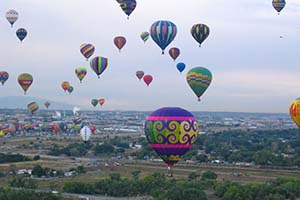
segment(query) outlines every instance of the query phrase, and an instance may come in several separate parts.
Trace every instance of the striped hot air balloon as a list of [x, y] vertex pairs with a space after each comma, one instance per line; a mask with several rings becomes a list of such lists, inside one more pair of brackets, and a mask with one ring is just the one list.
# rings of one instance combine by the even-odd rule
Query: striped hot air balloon
[[201, 44], [206, 40], [210, 33], [210, 30], [208, 26], [204, 24], [197, 24], [193, 25], [191, 29], [191, 33], [194, 39], [199, 43], [199, 47], [201, 47]]
[[140, 36], [144, 43], [148, 40], [150, 35], [149, 32], [143, 32], [143, 34], [142, 32]]
[[203, 67], [196, 67], [192, 69], [187, 73], [187, 81], [189, 85], [198, 98], [199, 102], [200, 100], [200, 98], [205, 92], [211, 83], [212, 79], [212, 75], [210, 71], [207, 69]]
[[2, 84], [3, 86], [4, 84], [8, 79], [9, 77], [9, 74], [8, 73], [4, 71], [0, 71], [0, 81]]
[[32, 102], [28, 104], [27, 107], [29, 111], [32, 115], [39, 109], [39, 104], [36, 102]]
[[153, 23], [150, 30], [151, 37], [156, 44], [162, 49], [162, 54], [164, 54], [164, 51], [169, 44], [173, 41], [176, 36], [177, 32], [177, 28], [175, 24], [169, 21], [158, 21], [154, 23]]
[[95, 47], [91, 44], [87, 44], [85, 43], [80, 46], [80, 51], [81, 53], [86, 59], [87, 60], [93, 55], [95, 51]]
[[108, 65], [108, 59], [103, 57], [97, 57], [93, 58], [90, 62], [90, 65], [91, 67], [98, 77], [99, 79], [100, 77], [100, 76], [106, 69]]
[[85, 77], [87, 73], [87, 69], [83, 67], [78, 67], [77, 69], [76, 67], [75, 73], [77, 77], [80, 81], [80, 84], [84, 78]]

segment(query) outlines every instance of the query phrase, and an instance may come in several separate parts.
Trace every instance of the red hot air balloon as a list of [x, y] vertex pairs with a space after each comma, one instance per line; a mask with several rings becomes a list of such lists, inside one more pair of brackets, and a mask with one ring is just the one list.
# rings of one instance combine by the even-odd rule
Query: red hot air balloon
[[176, 58], [177, 59], [180, 54], [180, 49], [175, 47], [174, 47], [169, 50], [169, 54], [175, 62]]
[[136, 74], [137, 77], [140, 81], [144, 76], [144, 72], [142, 71], [137, 71]]
[[144, 81], [147, 85], [148, 87], [150, 85], [153, 80], [153, 77], [150, 75], [145, 75], [143, 79]]
[[114, 38], [114, 42], [115, 46], [119, 49], [120, 52], [121, 50], [125, 45], [126, 43], [126, 38], [122, 36], [118, 36]]

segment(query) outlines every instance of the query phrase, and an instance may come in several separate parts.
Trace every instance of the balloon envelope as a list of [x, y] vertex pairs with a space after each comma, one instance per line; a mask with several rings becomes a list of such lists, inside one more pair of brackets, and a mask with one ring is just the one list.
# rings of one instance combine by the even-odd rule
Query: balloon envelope
[[83, 56], [88, 60], [94, 53], [95, 51], [95, 47], [91, 44], [85, 44], [85, 43], [80, 46], [80, 51]]
[[144, 72], [142, 71], [137, 71], [136, 74], [137, 77], [140, 81], [144, 76]]
[[80, 81], [81, 83], [82, 81], [86, 75], [87, 73], [87, 69], [83, 67], [78, 67], [77, 69], [76, 67], [75, 73], [77, 77]]
[[98, 99], [92, 99], [91, 102], [91, 103], [95, 108], [98, 104]]
[[189, 85], [194, 92], [198, 98], [199, 102], [200, 101], [200, 97], [202, 96], [209, 86], [212, 80], [212, 76], [211, 72], [207, 69], [202, 67], [196, 67], [192, 69], [187, 73], [187, 81]]
[[141, 38], [145, 43], [147, 40], [148, 40], [150, 35], [149, 32], [143, 32], [143, 34], [142, 32], [140, 36]]
[[27, 35], [27, 31], [23, 28], [21, 28], [17, 30], [16, 33], [17, 36], [21, 42], [25, 39]]
[[300, 98], [299, 98], [295, 100], [291, 103], [290, 108], [290, 115], [293, 120], [300, 129]]
[[91, 129], [87, 126], [85, 126], [80, 130], [80, 134], [82, 138], [82, 139], [84, 142], [88, 142], [92, 133]]
[[25, 95], [27, 91], [32, 84], [33, 82], [33, 78], [30, 74], [26, 73], [22, 73], [24, 74], [19, 75], [18, 80], [19, 85], [21, 86], [24, 91], [24, 93]]
[[176, 36], [177, 32], [177, 28], [175, 24], [169, 21], [158, 21], [154, 23], [153, 23], [150, 30], [151, 37], [156, 44], [162, 49], [162, 53], [164, 54], [164, 51], [169, 44], [173, 41]]
[[13, 26], [13, 25], [17, 20], [19, 15], [17, 11], [13, 10], [10, 10], [6, 12], [6, 18], [11, 25], [12, 28]]
[[50, 102], [46, 101], [44, 104], [47, 109], [49, 109], [47, 108], [51, 105]]
[[120, 6], [127, 16], [129, 17], [131, 14], [135, 9], [137, 4], [135, 0], [117, 0], [117, 1], [120, 5]]
[[199, 130], [197, 119], [189, 112], [181, 108], [162, 108], [155, 111], [147, 117], [145, 124], [145, 133], [146, 137], [152, 148], [163, 160], [170, 168], [176, 163], [181, 160], [182, 156], [188, 152], [192, 147], [193, 143], [196, 141]]
[[61, 86], [62, 88], [65, 92], [69, 89], [70, 85], [71, 84], [67, 81], [63, 81], [65, 82], [62, 82]]
[[27, 107], [30, 113], [33, 114], [39, 109], [39, 104], [36, 102], [32, 102], [28, 104]]
[[150, 85], [153, 80], [153, 77], [150, 75], [145, 75], [143, 79], [144, 81], [147, 85], [148, 87]]
[[210, 33], [210, 30], [208, 26], [204, 24], [197, 24], [193, 25], [191, 29], [191, 33], [193, 37], [199, 44], [200, 47], [202, 43], [206, 40]]
[[176, 65], [178, 66], [176, 66], [179, 72], [183, 72], [186, 66], [184, 63], [181, 62]]
[[2, 84], [3, 86], [4, 84], [8, 79], [9, 77], [9, 74], [8, 73], [4, 71], [0, 71], [0, 81]]
[[174, 61], [177, 59], [180, 54], [180, 50], [181, 49], [174, 47], [169, 50], [169, 54]]
[[73, 86], [70, 86], [67, 90], [70, 95], [72, 93], [74, 89]]
[[108, 59], [103, 57], [97, 57], [93, 58], [90, 62], [90, 65], [94, 72], [97, 74], [98, 78], [100, 78], [100, 76], [106, 69], [108, 65]]
[[114, 38], [114, 42], [115, 46], [119, 49], [120, 52], [121, 50], [125, 45], [126, 43], [126, 38], [122, 36], [118, 36]]
[[99, 99], [98, 101], [101, 106], [105, 103], [105, 99]]
[[278, 14], [282, 11], [286, 4], [285, 0], [273, 0], [272, 4], [273, 4], [274, 9], [278, 12]]

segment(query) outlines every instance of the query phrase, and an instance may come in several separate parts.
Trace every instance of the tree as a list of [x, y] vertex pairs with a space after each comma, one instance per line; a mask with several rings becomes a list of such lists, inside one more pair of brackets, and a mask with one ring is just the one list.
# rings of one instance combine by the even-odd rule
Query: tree
[[40, 160], [40, 155], [35, 155], [33, 158], [34, 161]]
[[46, 176], [46, 170], [41, 167], [40, 165], [36, 165], [32, 170], [32, 175], [39, 177]]
[[137, 171], [134, 171], [131, 173], [134, 179], [139, 179], [139, 177], [141, 173], [141, 171], [139, 170], [135, 170]]
[[211, 171], [207, 171], [203, 173], [201, 179], [204, 180], [209, 179], [213, 179], [213, 180], [217, 179], [217, 174], [215, 172]]

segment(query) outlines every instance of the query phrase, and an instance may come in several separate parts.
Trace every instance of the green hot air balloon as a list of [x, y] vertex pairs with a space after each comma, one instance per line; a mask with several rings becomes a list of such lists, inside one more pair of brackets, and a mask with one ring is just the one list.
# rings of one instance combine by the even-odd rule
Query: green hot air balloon
[[95, 108], [98, 104], [98, 99], [92, 99], [91, 102], [91, 103]]
[[203, 67], [196, 67], [192, 69], [187, 73], [187, 81], [189, 85], [194, 92], [198, 98], [199, 102], [200, 100], [200, 98], [205, 92], [211, 83], [212, 79], [212, 73], [207, 69]]

